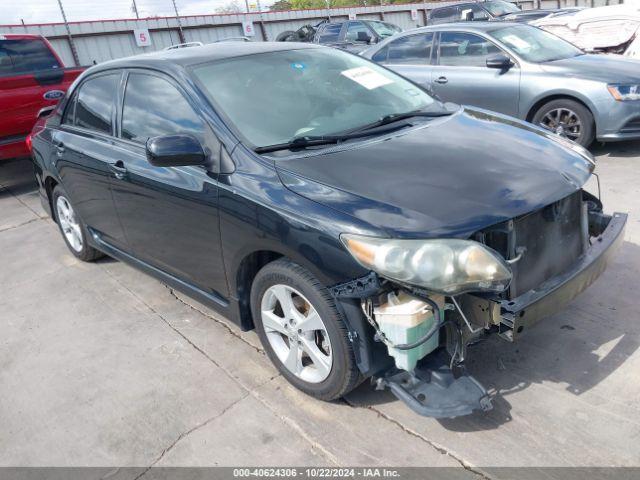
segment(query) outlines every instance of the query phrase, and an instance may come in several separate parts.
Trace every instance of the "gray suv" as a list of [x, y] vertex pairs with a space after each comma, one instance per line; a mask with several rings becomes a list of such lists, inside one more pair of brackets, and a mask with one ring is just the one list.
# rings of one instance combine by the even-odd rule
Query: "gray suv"
[[362, 55], [386, 66], [411, 79], [444, 100], [488, 109], [529, 121], [586, 146], [596, 139], [604, 141], [640, 138], [640, 62], [617, 56], [587, 54], [573, 45], [551, 34], [530, 25], [504, 22], [471, 22], [420, 28], [405, 32], [366, 50]]

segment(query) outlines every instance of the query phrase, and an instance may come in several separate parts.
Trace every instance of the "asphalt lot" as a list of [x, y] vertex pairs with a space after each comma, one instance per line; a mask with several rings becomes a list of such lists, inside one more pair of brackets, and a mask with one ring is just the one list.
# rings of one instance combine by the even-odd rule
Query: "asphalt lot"
[[546, 320], [513, 345], [496, 338], [472, 348], [469, 368], [494, 394], [494, 411], [441, 421], [417, 416], [388, 393], [374, 392], [366, 382], [342, 402], [321, 403], [291, 388], [268, 362], [254, 333], [243, 333], [209, 310], [130, 267], [108, 258], [93, 264], [78, 263], [67, 250], [54, 223], [45, 216], [40, 206], [28, 159], [0, 162], [0, 466], [152, 466], [327, 465], [458, 466], [460, 479], [484, 476], [489, 466], [640, 466], [640, 315], [637, 302], [640, 256], [640, 142], [595, 147], [606, 209], [630, 212], [625, 242], [613, 265], [593, 286], [564, 311]]

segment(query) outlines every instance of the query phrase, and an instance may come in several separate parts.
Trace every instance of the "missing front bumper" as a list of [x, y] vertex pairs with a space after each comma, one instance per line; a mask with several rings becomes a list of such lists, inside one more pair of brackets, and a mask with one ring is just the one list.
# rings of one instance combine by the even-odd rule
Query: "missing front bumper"
[[502, 337], [512, 341], [540, 320], [558, 311], [593, 283], [606, 268], [612, 256], [619, 247], [624, 238], [624, 232], [627, 220], [627, 214], [621, 213], [614, 213], [600, 235], [595, 238], [593, 243], [572, 267], [560, 275], [556, 276], [539, 286], [515, 298], [500, 301], [500, 319], [499, 332]]
[[422, 360], [419, 366], [412, 372], [394, 370], [375, 380], [377, 389], [389, 388], [393, 394], [415, 412], [423, 416], [438, 418], [451, 418], [468, 415], [475, 411], [488, 411], [492, 409], [491, 401], [485, 388], [462, 367], [458, 367], [456, 376], [449, 364], [449, 357], [443, 349]]

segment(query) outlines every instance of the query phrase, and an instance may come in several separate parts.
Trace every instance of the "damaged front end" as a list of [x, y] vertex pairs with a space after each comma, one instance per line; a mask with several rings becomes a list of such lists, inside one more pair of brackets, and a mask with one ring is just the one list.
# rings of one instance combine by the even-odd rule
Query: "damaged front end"
[[489, 334], [496, 333], [506, 340], [513, 341], [541, 319], [556, 312], [591, 284], [604, 270], [612, 254], [622, 241], [627, 214], [604, 215], [599, 199], [582, 190], [578, 191], [543, 208], [479, 231], [466, 240], [416, 240], [398, 241], [347, 236], [343, 241], [354, 257], [372, 271], [368, 276], [333, 287], [331, 293], [347, 310], [347, 315], [365, 317], [369, 329], [359, 331], [359, 336], [369, 336], [375, 346], [367, 364], [377, 389], [388, 388], [418, 414], [439, 418], [467, 415], [476, 410], [491, 410], [491, 401], [484, 387], [468, 374], [464, 366], [468, 346]]

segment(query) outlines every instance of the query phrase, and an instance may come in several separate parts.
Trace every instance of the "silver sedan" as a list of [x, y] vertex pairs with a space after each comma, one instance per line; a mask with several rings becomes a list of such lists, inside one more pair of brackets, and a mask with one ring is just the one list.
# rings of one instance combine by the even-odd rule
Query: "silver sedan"
[[398, 72], [431, 91], [445, 101], [471, 105], [507, 114], [539, 125], [586, 146], [595, 140], [606, 141], [640, 138], [640, 61], [611, 55], [592, 55], [549, 33], [529, 25], [498, 22], [469, 22], [421, 28], [405, 32], [384, 41], [360, 54]]

